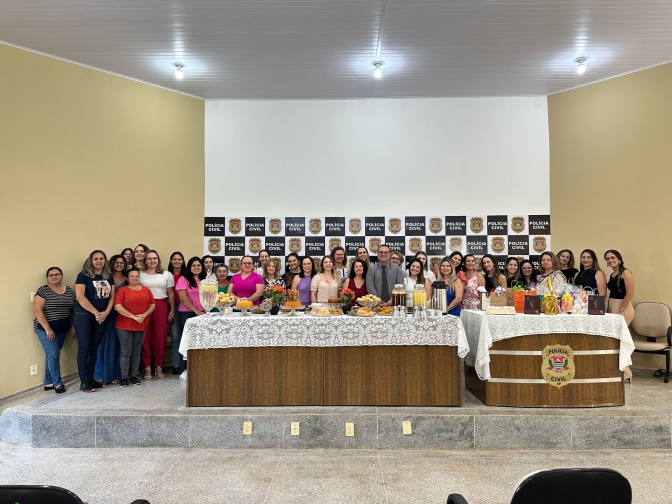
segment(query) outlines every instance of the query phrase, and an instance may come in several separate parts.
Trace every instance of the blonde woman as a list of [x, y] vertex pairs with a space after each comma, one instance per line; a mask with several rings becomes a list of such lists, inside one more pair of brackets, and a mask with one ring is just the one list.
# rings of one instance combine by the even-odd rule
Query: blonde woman
[[173, 274], [163, 269], [159, 255], [155, 250], [149, 250], [145, 255], [143, 261], [143, 270], [140, 274], [140, 285], [150, 289], [155, 303], [155, 308], [147, 319], [146, 329], [141, 354], [141, 365], [144, 369], [144, 379], [151, 380], [151, 361], [153, 356], [156, 377], [162, 380], [165, 376], [162, 369], [166, 346], [169, 323], [175, 318], [175, 287]]
[[75, 284], [75, 292], [77, 303], [75, 310], [74, 325], [78, 342], [77, 363], [80, 381], [80, 390], [84, 392], [95, 392], [97, 388], [101, 388], [105, 385], [93, 378], [97, 355], [97, 351], [108, 324], [108, 317], [113, 308], [115, 289], [114, 281], [106, 255], [102, 250], [93, 250], [84, 263], [82, 271], [78, 274]]
[[338, 297], [341, 287], [341, 280], [334, 268], [334, 264], [330, 255], [327, 255], [322, 258], [321, 265], [321, 272], [314, 276], [311, 281], [311, 303], [315, 302], [326, 303], [329, 298], [334, 298]]
[[263, 272], [262, 277], [264, 281], [266, 287], [271, 286], [278, 286], [286, 288], [285, 282], [280, 275], [279, 269], [277, 264], [275, 260], [267, 260], [263, 267]]
[[467, 254], [463, 256], [463, 264], [464, 270], [458, 272], [458, 276], [464, 285], [464, 289], [462, 301], [462, 308], [465, 309], [475, 310], [480, 308], [480, 294], [477, 287], [485, 287], [485, 279], [483, 275], [476, 271], [476, 260], [474, 254]]
[[456, 316], [460, 316], [462, 299], [464, 288], [462, 281], [457, 278], [453, 262], [450, 257], [444, 257], [439, 264], [438, 271], [437, 281], [442, 281], [446, 284], [447, 307], [447, 314]]
[[540, 267], [541, 273], [538, 278], [536, 289], [537, 294], [551, 294], [547, 281], [550, 279], [556, 296], [561, 297], [564, 292], [567, 281], [564, 275], [559, 270], [560, 265], [556, 256], [551, 251], [546, 251], [540, 255]]

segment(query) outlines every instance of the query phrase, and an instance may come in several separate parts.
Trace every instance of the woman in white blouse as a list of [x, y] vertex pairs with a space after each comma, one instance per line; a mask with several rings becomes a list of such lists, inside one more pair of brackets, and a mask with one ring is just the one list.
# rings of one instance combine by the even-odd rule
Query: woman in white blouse
[[323, 257], [321, 264], [321, 272], [313, 277], [311, 283], [311, 302], [315, 302], [326, 303], [329, 298], [334, 298], [338, 297], [341, 285], [340, 277], [336, 274], [331, 256], [328, 255]]
[[169, 272], [162, 269], [159, 254], [154, 250], [148, 250], [143, 259], [143, 270], [140, 274], [140, 285], [149, 288], [154, 296], [156, 308], [149, 316], [145, 335], [141, 351], [141, 365], [144, 369], [144, 379], [151, 380], [151, 361], [154, 357], [155, 374], [157, 378], [165, 378], [162, 368], [167, 341], [168, 323], [173, 320], [175, 313], [175, 293], [174, 276]]

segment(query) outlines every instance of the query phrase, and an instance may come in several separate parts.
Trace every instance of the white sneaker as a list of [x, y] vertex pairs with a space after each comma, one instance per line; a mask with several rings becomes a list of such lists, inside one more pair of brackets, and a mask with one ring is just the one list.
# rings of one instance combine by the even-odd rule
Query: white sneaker
[[185, 370], [180, 374], [179, 379], [185, 381], [187, 380], [187, 371]]

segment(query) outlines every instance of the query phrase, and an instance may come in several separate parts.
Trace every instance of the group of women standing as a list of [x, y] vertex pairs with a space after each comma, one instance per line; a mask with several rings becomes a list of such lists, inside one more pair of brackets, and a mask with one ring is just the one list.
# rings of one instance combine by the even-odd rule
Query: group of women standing
[[575, 268], [575, 258], [571, 250], [563, 249], [556, 255], [548, 250], [540, 255], [540, 271], [536, 271], [532, 262], [526, 259], [521, 261], [514, 257], [509, 257], [505, 264], [504, 272], [500, 271], [495, 258], [487, 253], [481, 259], [481, 273], [476, 270], [476, 258], [470, 254], [463, 256], [456, 251], [450, 257], [462, 257], [459, 267], [465, 283], [465, 292], [463, 298], [463, 308], [477, 309], [480, 298], [477, 288], [482, 285], [488, 292], [498, 286], [509, 287], [520, 285], [526, 289], [535, 289], [538, 294], [550, 294], [548, 279], [556, 295], [560, 296], [564, 293], [566, 284], [570, 282], [577, 286], [592, 288], [596, 294], [609, 297], [608, 312], [622, 314], [629, 325], [634, 317], [634, 309], [631, 302], [634, 291], [634, 279], [631, 271], [625, 267], [622, 255], [616, 250], [611, 249], [606, 251], [603, 257], [611, 271], [608, 278], [601, 269], [597, 256], [593, 250], [587, 248], [581, 252], [579, 268]]
[[[292, 253], [287, 256], [285, 273], [280, 275], [280, 264], [263, 249], [259, 255], [259, 266], [255, 271], [253, 258], [249, 255], [242, 258], [240, 271], [230, 278], [226, 265], [215, 265], [212, 256], [185, 258], [179, 251], [171, 254], [168, 266], [164, 271], [158, 252], [141, 243], [134, 249], [128, 248], [108, 259], [103, 251], [95, 250], [90, 253], [76, 279], [74, 291], [62, 283], [63, 273], [59, 267], [50, 267], [46, 273], [47, 283], [37, 290], [34, 303], [34, 329], [46, 354], [44, 388], [59, 393], [66, 392], [60, 374], [59, 354], [73, 322], [78, 342], [77, 362], [81, 391], [92, 392], [108, 383], [118, 383], [122, 386], [139, 385], [138, 370], [142, 370], [145, 381], [154, 377], [164, 379], [163, 365], [168, 331], [171, 335], [173, 373], [186, 381], [186, 362], [179, 352], [179, 345], [187, 319], [204, 313], [199, 296], [199, 283], [209, 275], [216, 277], [219, 292], [227, 292], [236, 299], [245, 297], [257, 306], [267, 286], [276, 285], [297, 290], [300, 302], [305, 305], [338, 297], [343, 289], [353, 290], [355, 299], [367, 295], [366, 278], [370, 263], [368, 250], [361, 246], [349, 264], [344, 248], [338, 246], [321, 260], [319, 271], [313, 258]], [[404, 278], [404, 286], [409, 296], [416, 284], [424, 285], [430, 299], [434, 280], [442, 281], [446, 284], [448, 314], [459, 315], [461, 309], [477, 309], [480, 302], [479, 286], [489, 291], [499, 286], [533, 288], [540, 294], [549, 293], [547, 279], [551, 280], [554, 292], [561, 295], [567, 282], [594, 289], [600, 296], [609, 292], [608, 312], [622, 314], [629, 325], [635, 315], [631, 302], [634, 291], [634, 279], [631, 271], [625, 267], [621, 254], [615, 250], [605, 251], [604, 258], [612, 271], [608, 278], [600, 268], [595, 251], [588, 249], [582, 251], [578, 270], [572, 251], [564, 249], [556, 255], [549, 251], [540, 255], [540, 271], [536, 271], [532, 262], [511, 257], [506, 261], [504, 271], [500, 271], [495, 258], [487, 253], [481, 259], [479, 272], [475, 255], [455, 252], [441, 260], [434, 271], [430, 271], [426, 254], [419, 251], [410, 263]], [[390, 262], [402, 268], [405, 259], [401, 252], [392, 250]]]

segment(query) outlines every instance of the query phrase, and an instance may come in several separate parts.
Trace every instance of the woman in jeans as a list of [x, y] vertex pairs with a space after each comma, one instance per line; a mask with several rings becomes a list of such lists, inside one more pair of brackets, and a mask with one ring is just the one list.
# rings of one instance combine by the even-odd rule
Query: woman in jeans
[[78, 343], [77, 363], [81, 385], [80, 390], [84, 392], [95, 392], [96, 387], [102, 388], [104, 384], [95, 380], [93, 376], [98, 349], [108, 322], [107, 318], [113, 307], [115, 287], [107, 259], [103, 251], [94, 249], [90, 254], [84, 264], [83, 269], [77, 276], [75, 287], [75, 291], [77, 303], [74, 322]]
[[75, 295], [71, 288], [62, 284], [62, 270], [58, 267], [51, 267], [46, 272], [47, 284], [38, 289], [34, 298], [34, 329], [44, 349], [46, 355], [44, 376], [44, 390], [53, 390], [57, 393], [65, 392], [60, 373], [60, 353], [67, 334], [72, 324], [72, 315], [75, 304]]
[[[173, 319], [170, 323], [171, 347], [171, 353], [173, 364], [173, 368], [172, 375], [180, 375], [179, 367], [180, 357], [178, 349], [180, 335], [179, 330], [178, 314], [179, 306], [179, 298], [176, 292], [174, 295], [175, 301], [175, 315]], [[177, 250], [170, 255], [170, 263], [167, 270], [173, 275], [174, 285], [176, 285], [180, 277], [183, 276], [186, 271], [186, 266], [184, 257], [182, 253]]]
[[[179, 337], [174, 343], [179, 350], [179, 347], [185, 325], [188, 319], [195, 316], [204, 314], [203, 308], [200, 302], [199, 291], [200, 281], [204, 276], [203, 266], [199, 257], [192, 257], [188, 262], [185, 274], [179, 279], [176, 287], [176, 291], [180, 300], [180, 305], [178, 311], [178, 323]], [[180, 359], [178, 368], [180, 372], [180, 380], [187, 380], [186, 363], [184, 357], [180, 355]]]
[[[96, 364], [94, 371], [94, 379], [105, 384], [111, 383], [118, 384], [121, 379], [121, 374], [119, 361], [120, 351], [118, 339], [115, 326], [116, 315], [116, 311], [113, 310], [108, 317], [107, 327], [98, 350]], [[127, 268], [123, 256], [119, 255], [115, 255], [110, 258], [109, 264], [115, 287], [115, 292], [127, 284], [126, 275]]]
[[114, 307], [118, 314], [115, 325], [120, 347], [121, 388], [130, 384], [140, 385], [137, 375], [141, 351], [149, 316], [155, 311], [155, 301], [150, 288], [140, 285], [140, 271], [134, 267], [127, 272], [128, 285], [122, 288], [115, 294]]

